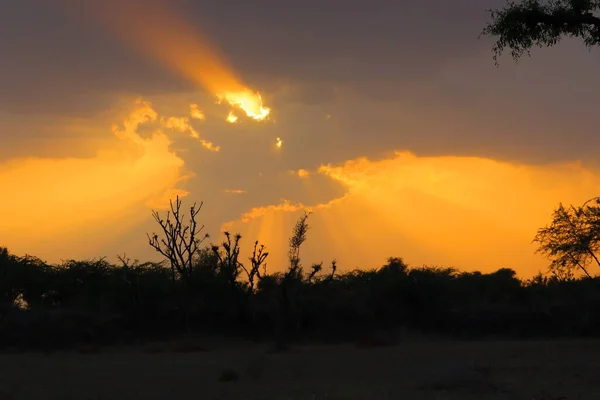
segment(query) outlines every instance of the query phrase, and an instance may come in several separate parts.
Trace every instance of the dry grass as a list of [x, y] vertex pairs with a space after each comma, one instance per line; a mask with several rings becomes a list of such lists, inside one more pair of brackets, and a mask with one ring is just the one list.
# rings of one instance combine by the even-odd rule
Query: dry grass
[[360, 348], [350, 345], [326, 346], [296, 346], [283, 353], [270, 353], [268, 344], [192, 339], [186, 339], [177, 343], [171, 342], [127, 349], [82, 349], [85, 353], [15, 354], [0, 356], [0, 399], [63, 399], [169, 399], [188, 398], [230, 400], [335, 400], [437, 399], [444, 400], [492, 399], [555, 400], [600, 398], [600, 380], [596, 377], [600, 362], [600, 341], [482, 342], [412, 341], [379, 348]]

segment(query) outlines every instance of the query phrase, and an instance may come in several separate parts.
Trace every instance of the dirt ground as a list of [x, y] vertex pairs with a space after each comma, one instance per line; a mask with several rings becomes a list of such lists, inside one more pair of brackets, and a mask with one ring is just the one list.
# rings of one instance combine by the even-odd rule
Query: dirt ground
[[202, 351], [191, 352], [192, 346], [156, 344], [139, 348], [92, 350], [87, 353], [13, 354], [0, 356], [0, 399], [42, 399], [46, 400], [87, 399], [141, 399], [308, 400], [465, 399], [522, 399], [533, 400], [600, 399], [600, 341], [477, 342], [423, 341], [405, 342], [392, 347], [363, 349], [350, 345], [297, 346], [285, 352], [270, 352], [268, 344], [221, 342], [213, 342]]

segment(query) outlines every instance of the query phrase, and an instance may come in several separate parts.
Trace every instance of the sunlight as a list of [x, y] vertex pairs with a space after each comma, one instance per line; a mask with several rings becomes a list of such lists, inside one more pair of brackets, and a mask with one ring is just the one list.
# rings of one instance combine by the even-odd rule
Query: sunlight
[[80, 13], [91, 13], [90, 18], [97, 18], [116, 32], [138, 49], [152, 56], [168, 67], [199, 85], [219, 99], [242, 111], [250, 118], [256, 120], [264, 120], [270, 115], [270, 109], [264, 106], [260, 93], [252, 90], [237, 77], [232, 68], [227, 65], [223, 56], [216, 51], [200, 31], [169, 7], [168, 2], [158, 1], [128, 0], [130, 1], [106, 0], [91, 4], [84, 2], [70, 1], [71, 8], [81, 7]]
[[310, 176], [310, 172], [308, 170], [304, 169], [300, 169], [297, 171], [297, 175], [301, 178], [306, 178]]
[[[4, 240], [3, 244], [18, 252], [28, 252], [47, 257], [59, 256], [54, 248], [59, 241], [79, 251], [91, 247], [95, 248], [104, 240], [128, 230], [147, 218], [149, 207], [164, 207], [172, 195], [186, 195], [177, 185], [191, 176], [184, 173], [184, 161], [170, 150], [171, 140], [163, 133], [156, 131], [146, 140], [137, 133], [139, 127], [157, 122], [160, 118], [148, 102], [139, 101], [121, 126], [115, 125], [112, 130], [117, 140], [112, 148], [100, 149], [94, 158], [39, 158], [35, 157], [12, 159], [0, 165], [0, 182], [6, 195], [0, 197], [0, 237]], [[124, 150], [117, 146], [123, 144], [129, 145]]]
[[230, 105], [237, 107], [245, 112], [246, 115], [251, 118], [257, 120], [262, 120], [268, 117], [270, 113], [270, 109], [263, 106], [262, 99], [258, 92], [254, 93], [250, 89], [240, 92], [227, 92], [217, 93], [217, 96], [221, 102], [224, 98]]
[[205, 120], [205, 114], [202, 112], [197, 104], [191, 104], [190, 107], [190, 116], [195, 119], [201, 120]]
[[215, 152], [220, 151], [220, 147], [211, 142], [201, 138], [197, 131], [192, 127], [190, 123], [188, 118], [184, 117], [170, 117], [168, 118], [161, 118], [161, 123], [165, 129], [169, 129], [183, 133], [188, 133], [191, 138], [197, 139], [204, 148], [210, 151]]
[[[306, 251], [318, 260], [336, 257], [340, 262], [340, 267], [373, 266], [373, 254], [379, 254], [383, 257], [397, 255], [405, 257], [408, 261], [433, 265], [451, 265], [466, 270], [490, 271], [503, 267], [515, 268], [526, 276], [546, 267], [546, 260], [534, 253], [535, 247], [531, 242], [538, 228], [546, 224], [552, 211], [561, 201], [567, 203], [580, 203], [597, 194], [600, 187], [600, 173], [577, 164], [531, 165], [511, 163], [476, 157], [420, 157], [407, 152], [399, 152], [391, 158], [378, 161], [361, 158], [338, 165], [322, 165], [318, 172], [346, 188], [346, 194], [329, 202], [311, 205], [315, 213], [311, 220], [312, 228]], [[286, 203], [252, 210], [229, 224], [243, 233], [252, 224], [262, 225], [262, 220], [278, 213], [298, 213], [299, 208], [290, 208]], [[294, 222], [290, 222], [281, 232], [262, 231], [270, 240], [276, 240], [276, 236], [290, 232]], [[273, 260], [283, 260], [283, 250], [272, 252]]]
[[238, 121], [238, 117], [232, 112], [229, 112], [229, 113], [226, 118], [226, 121], [232, 124], [236, 123]]

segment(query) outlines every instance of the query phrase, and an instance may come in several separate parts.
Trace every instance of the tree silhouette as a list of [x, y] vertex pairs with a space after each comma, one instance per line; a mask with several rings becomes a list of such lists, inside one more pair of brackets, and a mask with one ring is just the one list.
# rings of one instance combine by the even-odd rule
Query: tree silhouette
[[529, 280], [518, 280], [514, 269], [502, 268], [493, 273], [461, 272], [453, 268], [408, 266], [401, 257], [391, 257], [379, 268], [338, 272], [335, 259], [327, 272], [321, 262], [303, 271], [299, 252], [310, 230], [306, 213], [298, 219], [289, 242], [288, 264], [279, 266], [285, 271], [267, 274], [265, 266], [268, 255], [264, 247], [255, 241], [248, 258], [240, 257], [240, 235], [225, 233], [221, 243], [200, 247], [195, 220], [199, 208], [191, 207], [191, 223], [180, 212], [181, 201], [176, 199], [165, 221], [154, 211], [154, 217], [163, 229], [163, 238], [155, 234], [148, 239], [164, 252], [170, 268], [164, 263], [143, 263], [121, 256], [116, 266], [102, 258], [94, 260], [67, 260], [57, 264], [49, 264], [33, 256], [17, 256], [0, 247], [0, 349], [12, 347], [25, 350], [72, 347], [78, 344], [112, 344], [161, 339], [186, 333], [230, 335], [274, 339], [280, 350], [298, 340], [352, 341], [359, 346], [388, 346], [394, 344], [404, 332], [448, 335], [461, 338], [591, 336], [600, 337], [600, 278], [590, 276], [590, 265], [600, 265], [600, 198], [594, 198], [579, 206], [559, 206], [555, 211], [551, 223], [538, 231], [536, 238], [541, 252], [551, 259], [550, 274], [540, 274]]
[[562, 203], [554, 212], [551, 224], [539, 230], [533, 241], [539, 244], [538, 252], [543, 254], [551, 260], [550, 270], [560, 274], [579, 268], [586, 276], [590, 277], [588, 270], [589, 264], [593, 263], [600, 267], [600, 262], [598, 252], [600, 248], [600, 198], [594, 198], [577, 207], [571, 206], [567, 208]]
[[293, 234], [289, 241], [289, 246], [288, 257], [289, 263], [288, 275], [296, 275], [294, 274], [302, 275], [302, 269], [300, 261], [300, 249], [302, 245], [306, 240], [307, 233], [310, 227], [306, 221], [311, 213], [305, 212], [303, 216], [297, 221], [293, 229]]
[[148, 235], [149, 244], [159, 253], [169, 260], [172, 272], [173, 281], [178, 275], [184, 279], [188, 278], [193, 274], [194, 259], [203, 241], [209, 237], [208, 233], [202, 236], [200, 235], [205, 225], [199, 226], [196, 218], [201, 210], [203, 203], [198, 206], [194, 203], [190, 208], [189, 222], [186, 224], [184, 220], [184, 215], [181, 210], [182, 203], [177, 195], [175, 202], [170, 201], [170, 211], [167, 212], [166, 219], [163, 219], [157, 211], [152, 210], [152, 215], [155, 220], [161, 227], [163, 236], [162, 238], [157, 234]]
[[187, 332], [191, 334], [190, 311], [193, 290], [191, 281], [193, 277], [195, 261], [202, 244], [209, 236], [207, 233], [201, 236], [204, 226], [199, 226], [196, 218], [202, 208], [203, 202], [198, 206], [194, 203], [190, 208], [189, 222], [185, 223], [185, 217], [181, 210], [182, 203], [178, 195], [175, 201], [170, 200], [170, 209], [164, 220], [157, 211], [152, 210], [152, 216], [162, 229], [163, 236], [161, 239], [157, 233], [147, 234], [150, 246], [167, 259], [170, 263], [172, 279], [175, 285], [177, 277], [181, 279], [183, 283], [182, 289], [179, 293], [179, 307], [183, 312], [184, 319]]
[[531, 47], [549, 47], [555, 45], [564, 37], [573, 37], [581, 39], [589, 47], [600, 45], [600, 19], [596, 14], [600, 9], [600, 0], [552, 0], [544, 3], [539, 0], [523, 0], [519, 2], [509, 1], [502, 9], [489, 10], [492, 21], [484, 28], [482, 35], [495, 37], [497, 40], [492, 49], [494, 53], [494, 60], [498, 65], [498, 58], [506, 48], [510, 49], [512, 57], [516, 61], [524, 54], [529, 55]]

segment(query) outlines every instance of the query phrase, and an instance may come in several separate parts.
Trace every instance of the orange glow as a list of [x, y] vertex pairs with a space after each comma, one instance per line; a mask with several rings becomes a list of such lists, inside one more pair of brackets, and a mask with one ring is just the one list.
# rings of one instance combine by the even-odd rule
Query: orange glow
[[184, 133], [188, 132], [189, 136], [193, 138], [198, 140], [204, 148], [210, 151], [215, 152], [220, 151], [220, 147], [206, 140], [202, 139], [198, 133], [190, 124], [188, 118], [182, 117], [170, 117], [168, 118], [162, 118], [161, 122], [164, 128], [173, 130]]
[[283, 140], [282, 139], [278, 137], [276, 140], [276, 146], [279, 148], [281, 148], [283, 144]]
[[227, 101], [230, 105], [240, 109], [249, 117], [256, 120], [262, 120], [268, 117], [270, 110], [264, 106], [260, 94], [248, 88], [226, 63], [223, 56], [214, 49], [204, 35], [170, 7], [168, 0], [110, 0], [96, 1], [66, 0], [73, 7], [78, 7], [93, 18], [98, 18], [138, 49], [148, 54], [195, 83], [201, 86], [219, 99]]
[[250, 89], [240, 92], [226, 92], [218, 93], [217, 96], [221, 102], [224, 99], [230, 104], [239, 108], [245, 112], [247, 116], [257, 120], [263, 120], [269, 115], [270, 109], [263, 106], [262, 99], [258, 92], [254, 93]]
[[189, 125], [189, 121], [185, 118], [177, 117], [171, 117], [167, 119], [162, 118], [162, 122], [163, 126], [168, 129], [172, 129], [181, 132], [189, 132], [190, 137], [197, 139], [201, 136]]
[[0, 164], [0, 181], [4, 195], [0, 197], [0, 246], [6, 246], [18, 254], [29, 253], [55, 261], [68, 257], [91, 257], [101, 246], [132, 229], [148, 218], [149, 208], [160, 208], [168, 206], [168, 200], [176, 195], [185, 196], [186, 192], [176, 186], [190, 177], [184, 170], [184, 161], [170, 149], [171, 140], [158, 129], [148, 138], [141, 137], [137, 130], [143, 125], [155, 126], [160, 121], [157, 113], [148, 102], [138, 101], [134, 109], [121, 124], [113, 126], [114, 137], [110, 147], [106, 147], [90, 158], [42, 158], [36, 157], [12, 159]]
[[311, 174], [310, 173], [308, 170], [304, 169], [299, 169], [297, 172], [298, 177], [303, 178], [307, 177]]
[[226, 121], [233, 124], [234, 122], [235, 124], [238, 120], [238, 118], [233, 112], [229, 112], [228, 116], [226, 117]]
[[[388, 159], [375, 161], [364, 158], [349, 161], [341, 165], [324, 165], [317, 172], [347, 189], [344, 195], [328, 202], [306, 206], [287, 203], [254, 209], [227, 225], [232, 231], [260, 233], [259, 240], [270, 243], [292, 229], [293, 224], [303, 210], [311, 208], [314, 213], [310, 218], [311, 229], [304, 253], [310, 255], [308, 262], [338, 258], [340, 268], [368, 268], [382, 264], [387, 256], [401, 256], [416, 267], [422, 264], [452, 266], [465, 270], [491, 271], [503, 267], [514, 268], [521, 276], [530, 276], [547, 267], [547, 260], [534, 253], [535, 245], [531, 243], [537, 229], [549, 223], [552, 211], [559, 203], [578, 204], [598, 194], [600, 187], [600, 171], [585, 168], [578, 164], [534, 165], [516, 164], [475, 157], [419, 157], [403, 151]], [[282, 249], [271, 246], [272, 265], [285, 265], [285, 242]], [[271, 229], [271, 221], [283, 218], [286, 213], [284, 231]]]
[[205, 116], [203, 112], [202, 112], [197, 104], [191, 104], [190, 107], [190, 116], [195, 119], [201, 120], [205, 120]]

